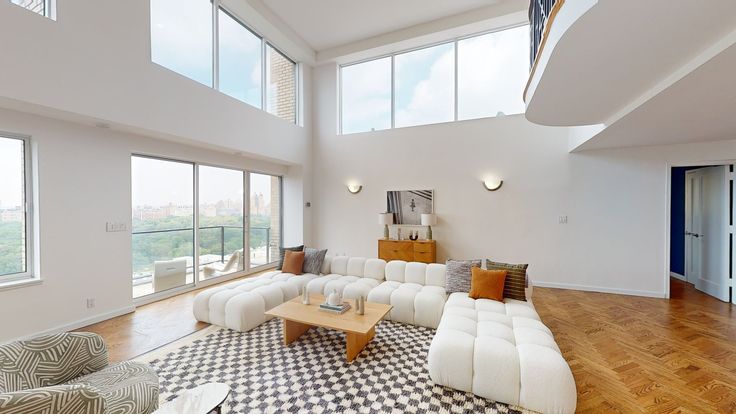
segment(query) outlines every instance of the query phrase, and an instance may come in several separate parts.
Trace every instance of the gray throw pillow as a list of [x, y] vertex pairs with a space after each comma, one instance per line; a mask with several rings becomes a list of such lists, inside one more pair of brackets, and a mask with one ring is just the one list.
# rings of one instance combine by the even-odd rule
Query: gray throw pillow
[[319, 275], [328, 249], [320, 250], [312, 248], [305, 248], [304, 250], [305, 254], [302, 272], [317, 275]]
[[304, 245], [299, 245], [301, 246], [287, 247], [280, 247], [279, 250], [279, 259], [278, 264], [276, 268], [276, 270], [282, 270], [284, 260], [285, 252], [286, 250], [300, 252], [304, 250]]
[[446, 260], [446, 293], [449, 294], [457, 292], [470, 292], [472, 275], [471, 267], [481, 267], [481, 259], [476, 260], [464, 260], [466, 261], [450, 260]]

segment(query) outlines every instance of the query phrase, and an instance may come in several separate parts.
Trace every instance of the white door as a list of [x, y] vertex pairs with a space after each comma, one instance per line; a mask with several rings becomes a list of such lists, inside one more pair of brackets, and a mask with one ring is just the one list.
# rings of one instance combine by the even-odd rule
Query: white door
[[729, 272], [729, 217], [730, 211], [729, 202], [730, 192], [728, 187], [729, 181], [729, 172], [727, 166], [716, 166], [686, 171], [686, 246], [685, 269], [688, 282], [693, 283], [697, 289], [726, 302], [730, 300], [729, 289], [730, 285]]

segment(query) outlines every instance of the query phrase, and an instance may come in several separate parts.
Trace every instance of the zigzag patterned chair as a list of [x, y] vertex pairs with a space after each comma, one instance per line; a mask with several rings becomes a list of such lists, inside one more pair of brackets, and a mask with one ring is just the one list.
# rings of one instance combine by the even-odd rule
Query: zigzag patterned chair
[[147, 365], [128, 361], [108, 366], [107, 350], [101, 336], [90, 333], [62, 333], [0, 345], [0, 413], [7, 414], [34, 413], [65, 414], [149, 414], [158, 408], [159, 386], [157, 374]]

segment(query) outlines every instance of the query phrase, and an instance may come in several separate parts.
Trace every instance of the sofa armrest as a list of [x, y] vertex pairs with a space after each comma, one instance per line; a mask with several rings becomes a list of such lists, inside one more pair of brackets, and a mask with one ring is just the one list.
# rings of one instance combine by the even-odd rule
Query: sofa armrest
[[28, 340], [15, 342], [0, 346], [0, 393], [12, 392], [47, 387], [65, 383], [75, 378], [95, 372], [108, 365], [108, 353], [102, 337], [93, 333], [77, 332], [41, 336]]
[[0, 412], [8, 414], [33, 413], [58, 413], [103, 414], [105, 410], [105, 401], [95, 388], [85, 385], [58, 385], [49, 387], [0, 394]]

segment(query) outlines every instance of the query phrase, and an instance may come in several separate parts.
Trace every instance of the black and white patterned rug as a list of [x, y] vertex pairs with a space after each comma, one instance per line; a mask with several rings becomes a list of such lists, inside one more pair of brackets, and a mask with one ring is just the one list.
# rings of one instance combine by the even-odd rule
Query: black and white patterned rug
[[476, 397], [472, 394], [434, 385], [430, 380], [427, 369], [427, 352], [435, 330], [384, 321], [377, 326], [375, 337], [352, 363], [346, 362], [344, 334], [336, 331], [319, 328], [311, 329], [289, 346], [283, 345], [281, 322], [275, 319], [245, 333], [216, 328], [198, 339], [171, 344], [157, 354], [141, 357], [159, 373], [162, 402], [172, 400], [184, 390], [209, 382], [224, 382], [231, 386], [232, 391], [223, 407], [223, 413], [270, 413], [293, 412], [316, 413], [442, 413], [524, 413], [528, 411]]

